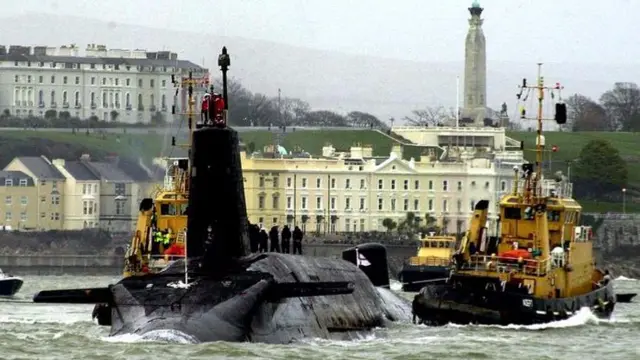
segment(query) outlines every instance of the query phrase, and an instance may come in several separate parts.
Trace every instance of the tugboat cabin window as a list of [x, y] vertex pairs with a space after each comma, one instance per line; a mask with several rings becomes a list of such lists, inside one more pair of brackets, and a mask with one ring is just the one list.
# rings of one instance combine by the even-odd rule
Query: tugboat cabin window
[[556, 210], [551, 211], [547, 212], [547, 215], [548, 221], [556, 222], [560, 221], [561, 212]]
[[522, 217], [520, 208], [511, 207], [507, 207], [505, 208], [504, 209], [504, 215], [505, 219], [507, 219], [520, 220]]
[[185, 215], [185, 211], [187, 207], [187, 204], [171, 203], [164, 203], [160, 204], [160, 213], [161, 215], [172, 216]]

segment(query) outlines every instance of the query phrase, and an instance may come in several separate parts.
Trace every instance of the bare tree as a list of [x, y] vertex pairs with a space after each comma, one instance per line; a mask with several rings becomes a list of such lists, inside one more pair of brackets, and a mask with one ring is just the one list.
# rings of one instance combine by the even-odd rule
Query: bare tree
[[[455, 110], [451, 111], [442, 106], [437, 107], [428, 107], [424, 109], [417, 110], [413, 110], [411, 116], [406, 116], [402, 119], [411, 125], [418, 126], [436, 126], [442, 124], [451, 120], [452, 118], [455, 119]], [[453, 116], [451, 116], [451, 112], [453, 112]]]
[[640, 131], [640, 90], [636, 83], [626, 82], [620, 82], [615, 84], [613, 89], [606, 92], [600, 97], [600, 102], [610, 118], [611, 123], [610, 130]]
[[574, 131], [600, 131], [615, 130], [615, 124], [609, 119], [605, 110], [602, 106], [590, 98], [579, 94], [575, 94], [567, 98], [566, 102], [568, 113], [568, 121], [565, 128]]

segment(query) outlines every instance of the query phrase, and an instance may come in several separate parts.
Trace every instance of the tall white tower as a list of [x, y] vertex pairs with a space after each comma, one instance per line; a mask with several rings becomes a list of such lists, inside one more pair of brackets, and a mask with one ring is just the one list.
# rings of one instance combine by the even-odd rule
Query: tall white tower
[[462, 113], [462, 122], [471, 125], [480, 126], [484, 126], [484, 120], [486, 116], [486, 53], [485, 37], [482, 28], [483, 20], [481, 16], [483, 9], [480, 5], [477, 0], [474, 0], [471, 7], [468, 9], [471, 15], [469, 22], [469, 28], [465, 44], [465, 62], [464, 85], [464, 105]]

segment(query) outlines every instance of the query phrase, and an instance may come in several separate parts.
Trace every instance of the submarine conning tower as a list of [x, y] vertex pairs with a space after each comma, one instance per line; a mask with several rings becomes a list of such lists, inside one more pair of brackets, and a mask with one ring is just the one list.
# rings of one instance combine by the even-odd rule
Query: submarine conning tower
[[238, 133], [227, 126], [228, 101], [227, 96], [227, 81], [226, 72], [230, 63], [226, 49], [224, 47], [217, 63], [221, 68], [223, 77], [224, 111], [222, 116], [202, 124], [198, 124], [192, 134], [191, 150], [189, 155], [191, 164], [190, 173], [187, 232], [187, 255], [189, 259], [200, 258], [200, 271], [221, 272], [232, 267], [234, 260], [247, 255], [249, 245], [247, 229], [247, 218], [239, 145]]

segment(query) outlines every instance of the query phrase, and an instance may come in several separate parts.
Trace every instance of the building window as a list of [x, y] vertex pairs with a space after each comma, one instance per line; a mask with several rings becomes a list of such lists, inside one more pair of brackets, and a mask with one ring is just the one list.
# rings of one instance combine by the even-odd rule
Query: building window
[[96, 209], [97, 205], [94, 201], [90, 201], [86, 200], [88, 201], [83, 201], [83, 214], [86, 215], [93, 215], [95, 211], [96, 213], [97, 207]]
[[7, 178], [6, 180], [5, 178], [5, 186], [13, 186], [13, 179], [11, 179]]
[[51, 78], [51, 84], [55, 84], [55, 75], [52, 75]]
[[333, 178], [331, 180], [331, 188], [334, 189], [336, 188], [336, 180], [337, 179]]
[[345, 189], [349, 189], [351, 188], [350, 183], [350, 179], [346, 179], [345, 182]]
[[414, 183], [414, 190], [419, 190], [419, 180], [415, 180]]
[[490, 188], [490, 182], [486, 181], [488, 182], [485, 182], [485, 188], [488, 189]]
[[460, 212], [462, 211], [462, 202], [459, 198], [457, 201], [457, 211]]
[[12, 221], [12, 213], [11, 211], [7, 211], [5, 214], [5, 221], [10, 222], [8, 221]]
[[365, 230], [365, 221], [364, 219], [360, 219], [360, 232], [364, 232]]
[[52, 198], [52, 204], [56, 205], [60, 203], [60, 196], [58, 195], [53, 195]]
[[41, 212], [40, 215], [41, 218], [46, 218], [46, 213], [45, 212]]
[[164, 78], [161, 82], [161, 85], [163, 88], [166, 87], [166, 81]]
[[263, 209], [265, 208], [265, 196], [263, 195], [259, 195], [258, 198], [258, 208], [262, 210]]
[[409, 199], [404, 199], [403, 203], [403, 207], [404, 211], [408, 211], [409, 209]]
[[12, 205], [12, 196], [6, 196], [5, 199], [5, 204], [8, 205]]
[[414, 209], [412, 210], [416, 211], [419, 211], [419, 199], [414, 199]]
[[141, 88], [143, 87], [143, 81], [142, 79], [138, 79], [138, 87]]
[[260, 176], [259, 179], [259, 187], [262, 187], [260, 188], [264, 187], [265, 183], [265, 180], [264, 176]]
[[404, 190], [408, 190], [409, 188], [409, 180], [404, 180], [403, 183], [403, 188]]
[[317, 210], [321, 210], [322, 208], [322, 198], [318, 196], [317, 198], [316, 196], [316, 208]]
[[428, 209], [429, 211], [433, 211], [433, 199], [429, 199], [428, 202]]
[[433, 190], [433, 181], [431, 180], [429, 180], [428, 185], [428, 190]]
[[127, 78], [125, 81], [126, 86], [129, 87], [130, 85], [130, 81], [131, 83], [130, 78]]
[[458, 181], [457, 184], [457, 189], [458, 191], [462, 191], [462, 181]]
[[473, 211], [474, 211], [475, 207], [475, 201], [472, 199], [470, 202], [470, 210]]
[[350, 210], [351, 208], [351, 198], [347, 197], [346, 199], [345, 197], [345, 210]]
[[67, 84], [68, 80], [67, 76], [64, 76], [63, 79], [63, 84]]
[[150, 79], [150, 86], [152, 89], [155, 85], [155, 83], [154, 79]]
[[334, 197], [333, 196], [330, 200], [330, 208], [331, 210], [335, 210], [336, 208], [336, 198]]
[[447, 200], [443, 200], [443, 210], [444, 212], [448, 212], [448, 202]]
[[80, 84], [80, 78], [81, 77], [77, 76], [75, 78], [75, 84], [78, 85]]
[[365, 189], [365, 181], [366, 180], [362, 179], [360, 181], [360, 189]]
[[45, 196], [41, 196], [40, 199], [40, 200], [42, 203], [46, 202], [46, 197]]
[[292, 186], [292, 178], [290, 177], [288, 177], [286, 181], [286, 186], [289, 188], [293, 187]]
[[59, 220], [60, 218], [59, 213], [55, 212], [56, 213], [51, 213], [50, 218], [52, 220]]
[[308, 207], [308, 203], [306, 195], [305, 197], [304, 195], [301, 199], [301, 209], [306, 210]]
[[293, 201], [292, 197], [288, 196], [286, 201], [286, 205], [287, 209], [292, 209], [293, 207], [292, 203]]
[[378, 189], [381, 190], [383, 189], [383, 181], [384, 180], [380, 179], [378, 181]]
[[124, 196], [125, 194], [125, 189], [126, 187], [124, 183], [117, 183], [114, 185], [115, 189], [115, 195], [118, 196]]
[[18, 83], [19, 81], [19, 75], [15, 75], [14, 80], [15, 83]]
[[302, 182], [301, 187], [303, 188], [307, 188], [307, 178], [302, 178]]
[[277, 195], [273, 195], [272, 198], [272, 208], [275, 209], [279, 209], [279, 196]]
[[122, 200], [116, 200], [115, 204], [116, 206], [116, 214], [119, 215], [124, 215], [125, 213], [125, 204], [126, 202]]
[[28, 197], [26, 196], [21, 196], [21, 205], [26, 206], [28, 203]]
[[279, 186], [279, 177], [273, 177], [273, 187], [276, 188]]
[[321, 178], [317, 178], [316, 181], [316, 188], [321, 188]]
[[362, 198], [361, 196], [360, 200], [360, 204], [359, 209], [361, 210], [365, 210], [365, 200], [366, 202], [365, 198]]
[[24, 212], [24, 211], [20, 213], [20, 221], [22, 222], [26, 222], [27, 220], [27, 212]]
[[119, 78], [115, 78], [115, 85], [118, 86], [119, 86]]
[[501, 183], [501, 191], [505, 191], [506, 189], [506, 181], [502, 180]]
[[396, 180], [391, 180], [391, 190], [395, 190], [396, 188]]
[[391, 211], [396, 211], [396, 199], [391, 199]]
[[42, 84], [44, 82], [43, 78], [45, 78], [41, 75], [40, 77], [39, 75], [38, 82], [40, 84]]
[[91, 85], [95, 85], [95, 81], [96, 79], [95, 77], [91, 77], [90, 82]]
[[381, 211], [383, 210], [384, 202], [385, 201], [381, 198], [379, 198], [378, 201], [378, 210]]

